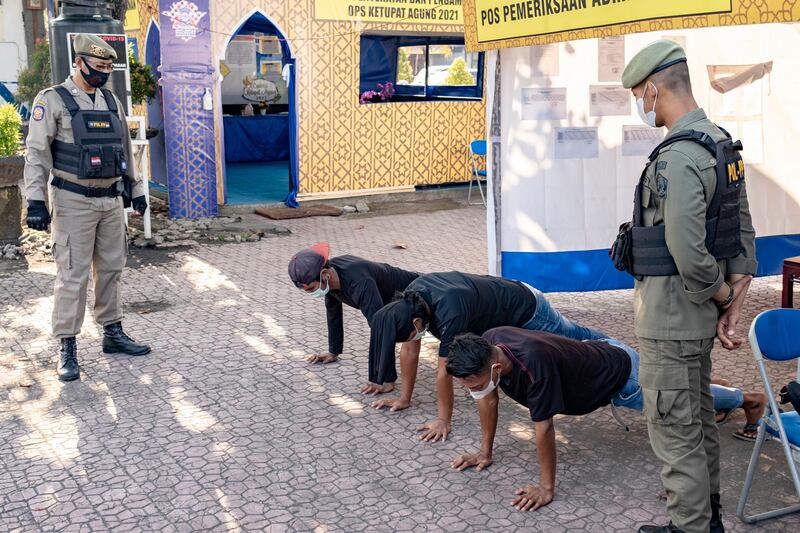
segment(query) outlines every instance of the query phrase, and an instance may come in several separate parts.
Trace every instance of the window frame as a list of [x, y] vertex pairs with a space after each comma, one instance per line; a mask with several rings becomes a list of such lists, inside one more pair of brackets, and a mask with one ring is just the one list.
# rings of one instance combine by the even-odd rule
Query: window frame
[[[476, 79], [475, 85], [467, 86], [448, 86], [444, 85], [432, 86], [428, 85], [428, 77], [430, 73], [429, 60], [431, 46], [444, 45], [465, 46], [464, 37], [450, 36], [412, 35], [404, 34], [398, 35], [370, 34], [366, 33], [361, 35], [362, 54], [363, 52], [364, 39], [394, 40], [392, 44], [394, 53], [386, 59], [388, 63], [388, 72], [391, 72], [391, 81], [395, 90], [395, 95], [389, 100], [382, 102], [367, 102], [374, 103], [441, 101], [482, 101], [484, 97], [484, 86], [485, 52], [476, 52], [478, 56]], [[425, 84], [420, 93], [420, 86], [397, 85], [398, 55], [398, 49], [409, 46], [425, 46]], [[360, 92], [368, 89], [363, 80], [364, 61], [362, 55], [362, 67], [359, 73], [359, 84]]]

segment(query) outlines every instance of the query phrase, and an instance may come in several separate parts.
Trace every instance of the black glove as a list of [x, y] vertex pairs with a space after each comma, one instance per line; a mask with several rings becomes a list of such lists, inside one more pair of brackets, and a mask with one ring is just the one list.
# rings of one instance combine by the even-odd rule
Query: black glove
[[148, 204], [145, 196], [143, 195], [132, 199], [132, 205], [133, 209], [139, 213], [139, 215], [143, 216], [148, 208]]
[[51, 218], [44, 201], [36, 200], [29, 200], [28, 205], [26, 222], [28, 227], [35, 230], [45, 231], [50, 223], [51, 222]]

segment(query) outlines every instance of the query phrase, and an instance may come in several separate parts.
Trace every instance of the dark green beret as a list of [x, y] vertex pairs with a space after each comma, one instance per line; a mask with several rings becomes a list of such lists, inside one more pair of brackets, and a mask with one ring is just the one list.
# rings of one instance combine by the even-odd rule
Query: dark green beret
[[117, 55], [114, 49], [99, 37], [93, 34], [82, 33], [75, 36], [73, 45], [76, 54], [88, 56], [106, 60], [111, 59], [117, 59]]
[[637, 53], [629, 62], [622, 75], [623, 88], [630, 89], [637, 86], [643, 82], [650, 76], [655, 73], [670, 67], [678, 63], [686, 61], [686, 54], [681, 46], [671, 40], [660, 40], [650, 44]]

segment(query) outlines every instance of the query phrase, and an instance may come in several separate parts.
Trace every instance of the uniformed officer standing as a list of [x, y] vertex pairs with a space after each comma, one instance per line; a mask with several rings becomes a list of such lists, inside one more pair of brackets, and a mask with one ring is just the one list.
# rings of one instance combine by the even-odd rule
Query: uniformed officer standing
[[[653, 154], [637, 188], [640, 216], [633, 238], [633, 272], [638, 275], [635, 290], [635, 330], [639, 339], [641, 356], [639, 377], [644, 393], [648, 430], [652, 449], [663, 465], [661, 476], [667, 495], [667, 507], [671, 522], [666, 526], [643, 526], [639, 532], [724, 532], [719, 510], [719, 441], [710, 389], [712, 351], [715, 333], [728, 350], [741, 344], [734, 332], [749, 283], [756, 270], [754, 236], [744, 183], [744, 164], [736, 153], [741, 148], [707, 118], [694, 99], [684, 50], [674, 42], [661, 40], [646, 47], [630, 61], [621, 77], [624, 87], [632, 90], [642, 120], [652, 127], [668, 127], [667, 143]], [[669, 138], [680, 134], [682, 140], [669, 143]], [[728, 149], [711, 153], [721, 143]], [[644, 242], [635, 238], [645, 232]]]
[[150, 352], [149, 346], [137, 343], [125, 334], [121, 325], [120, 274], [126, 262], [127, 247], [121, 176], [128, 175], [132, 183], [133, 208], [143, 216], [148, 206], [142, 187], [132, 164], [130, 136], [122, 107], [116, 97], [103, 87], [113, 70], [114, 50], [96, 35], [80, 34], [74, 38], [75, 65], [74, 74], [62, 84], [43, 90], [35, 99], [28, 133], [24, 185], [28, 207], [27, 224], [31, 229], [46, 230], [51, 220], [44, 197], [49, 192], [52, 220], [53, 253], [57, 269], [52, 322], [54, 335], [61, 343], [58, 376], [63, 382], [79, 379], [76, 339], [83, 323], [90, 266], [93, 270], [95, 299], [94, 318], [104, 329], [103, 352], [144, 355]]

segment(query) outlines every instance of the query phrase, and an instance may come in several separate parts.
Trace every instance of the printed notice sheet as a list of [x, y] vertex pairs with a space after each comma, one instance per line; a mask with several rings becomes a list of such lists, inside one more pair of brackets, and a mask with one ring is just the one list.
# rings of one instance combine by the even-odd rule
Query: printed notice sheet
[[631, 92], [620, 85], [611, 86], [597, 85], [590, 85], [590, 116], [627, 116], [631, 114], [631, 103], [632, 101]]
[[601, 38], [598, 42], [598, 81], [603, 82], [621, 82], [621, 78], [625, 65], [625, 45], [623, 36]]
[[649, 156], [658, 144], [663, 140], [664, 134], [662, 128], [651, 128], [647, 126], [630, 125], [628, 126], [623, 126], [622, 147], [622, 156], [632, 157]]
[[566, 88], [522, 88], [522, 120], [561, 120], [567, 118]]
[[597, 158], [599, 149], [598, 136], [598, 129], [595, 127], [572, 127], [568, 128], [555, 128], [555, 142], [554, 159], [560, 159]]
[[551, 43], [553, 44], [537, 45], [531, 46], [531, 61], [534, 77], [552, 77], [559, 76], [559, 59], [560, 43]]

